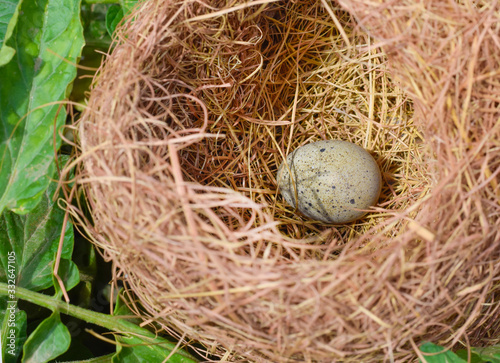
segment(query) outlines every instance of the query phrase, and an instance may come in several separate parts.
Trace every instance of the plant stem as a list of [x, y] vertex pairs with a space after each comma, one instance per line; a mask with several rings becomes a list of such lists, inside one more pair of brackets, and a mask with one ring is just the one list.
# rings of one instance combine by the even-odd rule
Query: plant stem
[[[54, 311], [58, 311], [62, 313], [82, 320], [95, 325], [123, 334], [129, 334], [140, 338], [150, 344], [159, 344], [167, 350], [171, 351], [176, 348], [176, 344], [169, 342], [162, 338], [157, 336], [151, 332], [119, 317], [96, 312], [82, 308], [43, 294], [31, 291], [21, 287], [16, 287], [16, 297], [30, 302]], [[175, 353], [181, 355], [186, 358], [185, 363], [197, 363], [196, 359], [188, 353], [182, 350], [180, 350]], [[8, 294], [8, 285], [0, 281], [0, 296]]]

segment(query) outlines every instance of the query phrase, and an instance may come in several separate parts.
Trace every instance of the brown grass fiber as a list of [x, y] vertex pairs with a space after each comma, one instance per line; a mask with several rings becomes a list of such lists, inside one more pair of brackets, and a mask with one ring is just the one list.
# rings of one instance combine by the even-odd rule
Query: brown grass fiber
[[[426, 339], [450, 347], [493, 344], [499, 342], [500, 212], [500, 7], [497, 1], [398, 0], [377, 2], [364, 0], [317, 1], [146, 0], [119, 32], [115, 47], [99, 71], [79, 126], [78, 186], [87, 198], [93, 221], [86, 221], [76, 205], [71, 213], [115, 267], [117, 278], [124, 279], [135, 295], [145, 321], [154, 321], [186, 343], [198, 342], [201, 354], [221, 357], [225, 361], [278, 362], [342, 362], [415, 361], [417, 346]], [[287, 153], [306, 143], [324, 139], [344, 139], [363, 146], [373, 154], [382, 169], [384, 185], [379, 203], [364, 219], [344, 226], [327, 225], [304, 218], [284, 202], [277, 189], [275, 172]]]

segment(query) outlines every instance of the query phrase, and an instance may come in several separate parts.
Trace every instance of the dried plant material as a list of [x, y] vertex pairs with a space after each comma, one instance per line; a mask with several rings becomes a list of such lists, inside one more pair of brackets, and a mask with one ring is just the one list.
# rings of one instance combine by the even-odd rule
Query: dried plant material
[[[75, 182], [86, 195], [94, 223], [85, 222], [76, 207], [73, 213], [107, 257], [115, 262], [117, 276], [125, 279], [140, 301], [145, 321], [154, 320], [180, 339], [196, 340], [205, 347], [204, 354], [255, 362], [408, 361], [414, 356], [413, 347], [426, 338], [442, 344], [497, 343], [498, 283], [500, 266], [499, 179], [500, 170], [499, 5], [488, 1], [452, 3], [446, 1], [420, 2], [415, 0], [375, 2], [342, 0], [338, 6], [330, 1], [150, 1], [144, 3], [120, 32], [116, 46], [97, 76], [87, 108], [80, 122], [80, 168]], [[306, 143], [331, 139], [347, 140], [369, 149], [382, 169], [384, 185], [378, 207], [357, 223], [336, 228], [301, 217], [280, 196], [275, 178], [278, 167], [289, 152]]]

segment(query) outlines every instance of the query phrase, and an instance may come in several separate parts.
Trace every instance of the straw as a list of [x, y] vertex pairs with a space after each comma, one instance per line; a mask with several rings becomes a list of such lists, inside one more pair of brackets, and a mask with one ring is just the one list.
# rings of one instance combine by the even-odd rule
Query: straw
[[[76, 184], [87, 197], [93, 223], [72, 212], [107, 258], [115, 261], [115, 276], [127, 276], [126, 282], [137, 297], [144, 321], [153, 320], [184, 343], [200, 342], [196, 349], [207, 357], [260, 362], [406, 361], [417, 358], [413, 349], [426, 339], [446, 345], [498, 343], [497, 318], [498, 312], [500, 163], [498, 3], [486, 2], [397, 2], [339, 1], [342, 8], [329, 1], [149, 1], [143, 3], [119, 32], [114, 50], [96, 76], [87, 109], [79, 123], [79, 171]], [[276, 171], [286, 155], [303, 144], [324, 139], [343, 139], [365, 147], [375, 157], [383, 173], [384, 188], [378, 204], [364, 219], [344, 226], [333, 226], [309, 220], [287, 205], [277, 190]]]

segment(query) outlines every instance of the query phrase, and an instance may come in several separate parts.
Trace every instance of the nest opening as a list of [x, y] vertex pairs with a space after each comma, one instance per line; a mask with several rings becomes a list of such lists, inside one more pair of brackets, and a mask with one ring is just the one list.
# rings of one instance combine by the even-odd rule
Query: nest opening
[[[320, 2], [300, 1], [287, 4], [272, 3], [259, 10], [252, 8], [229, 14], [225, 19], [215, 18], [187, 26], [185, 39], [173, 48], [169, 38], [156, 46], [164, 50], [145, 63], [154, 63], [156, 83], [144, 88], [138, 105], [143, 117], [153, 118], [159, 127], [158, 135], [152, 135], [141, 126], [133, 140], [142, 138], [163, 140], [173, 133], [181, 134], [187, 130], [202, 130], [206, 135], [203, 139], [190, 142], [180, 148], [179, 157], [183, 180], [203, 185], [233, 190], [265, 206], [264, 211], [279, 223], [279, 229], [285, 238], [307, 241], [318, 246], [327, 246], [333, 242], [339, 246], [372, 230], [385, 217], [404, 210], [424, 196], [430, 188], [428, 164], [422, 133], [415, 124], [412, 101], [386, 71], [386, 56], [377, 48], [371, 49], [372, 40], [356, 26], [348, 13], [334, 8], [334, 15], [342, 27], [340, 31], [331, 16]], [[378, 210], [353, 224], [333, 227], [303, 217], [284, 201], [277, 189], [276, 172], [285, 155], [302, 145], [323, 139], [339, 139], [351, 141], [368, 149], [376, 159], [383, 173], [383, 189]], [[242, 219], [246, 224], [253, 214], [240, 210]], [[152, 154], [169, 156], [166, 146], [161, 153], [156, 147]], [[229, 226], [240, 222], [228, 216], [224, 219]], [[147, 168], [148, 158], [138, 168]]]

